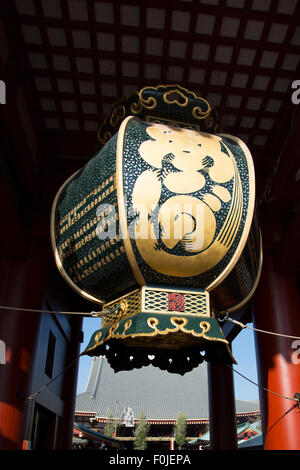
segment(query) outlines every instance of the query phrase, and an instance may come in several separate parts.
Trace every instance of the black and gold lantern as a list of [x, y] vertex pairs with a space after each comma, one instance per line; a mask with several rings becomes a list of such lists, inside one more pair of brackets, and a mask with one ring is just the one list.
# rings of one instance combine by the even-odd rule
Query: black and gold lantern
[[255, 213], [255, 179], [252, 159], [249, 150], [239, 138], [219, 133], [217, 115], [207, 101], [178, 86], [161, 86], [156, 88], [149, 87], [115, 105], [99, 133], [103, 147], [89, 163], [69, 179], [58, 192], [53, 205], [51, 227], [53, 247], [57, 266], [68, 283], [85, 298], [102, 305], [103, 313], [102, 328], [94, 333], [85, 352], [89, 355], [105, 355], [115, 371], [151, 364], [172, 372], [185, 373], [204, 360], [234, 362], [227, 342], [216, 318], [217, 312], [237, 310], [249, 301], [258, 282], [261, 264], [261, 244], [259, 227]]

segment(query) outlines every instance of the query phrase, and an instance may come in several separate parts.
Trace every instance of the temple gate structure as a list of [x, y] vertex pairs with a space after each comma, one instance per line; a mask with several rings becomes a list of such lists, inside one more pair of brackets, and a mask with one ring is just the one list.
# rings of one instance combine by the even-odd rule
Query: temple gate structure
[[[186, 202], [204, 187], [203, 178], [211, 178], [210, 192], [202, 206], [206, 220], [220, 232], [227, 215], [238, 214], [234, 233], [241, 238], [228, 248], [228, 258], [244, 256], [243, 266], [251, 273], [248, 284], [239, 265], [240, 285], [234, 262], [226, 276], [207, 261], [210, 270], [216, 269], [210, 281], [191, 285], [183, 261], [178, 272], [186, 282], [182, 289], [174, 281], [173, 246], [161, 230], [151, 247], [136, 240], [129, 264], [141, 282], [133, 282], [128, 269], [124, 269], [118, 298], [109, 296], [114, 270], [109, 281], [102, 285], [105, 311], [114, 323], [106, 323], [91, 339], [89, 352], [106, 355], [113, 369], [135, 367], [154, 359], [172, 375], [172, 365], [183, 375], [202, 361], [192, 353], [199, 347], [198, 337], [202, 335], [208, 369], [212, 449], [236, 449], [235, 406], [230, 345], [241, 328], [226, 319], [226, 311], [232, 319], [256, 327], [255, 338], [264, 449], [299, 449], [299, 341], [300, 333], [299, 310], [299, 154], [298, 137], [300, 126], [298, 99], [300, 30], [298, 23], [300, 5], [295, 1], [222, 0], [218, 1], [175, 1], [171, 3], [127, 1], [85, 1], [3, 0], [0, 5], [0, 78], [6, 97], [0, 100], [0, 187], [2, 198], [0, 309], [1, 362], [0, 367], [0, 449], [63, 449], [71, 447], [74, 417], [79, 346], [82, 339], [82, 316], [67, 313], [100, 311], [95, 282], [75, 289], [58, 271], [50, 231], [51, 212], [56, 196], [63, 197], [75, 174], [84, 187], [84, 170], [105, 146], [116, 145], [111, 127], [121, 128], [125, 150], [130, 157], [139, 153], [126, 138], [126, 130], [138, 136], [144, 167], [131, 165], [138, 170], [133, 181], [124, 165], [125, 185], [132, 201], [140, 204], [146, 186], [159, 193], [161, 207], [171, 197], [185, 194]], [[208, 104], [211, 113], [200, 107], [193, 117], [207, 127], [195, 129], [190, 121], [182, 126], [194, 142], [193, 132], [206, 133], [211, 124], [219, 124], [211, 131], [218, 157], [206, 153], [202, 168], [190, 167], [186, 181], [180, 180], [180, 155], [169, 152], [160, 167], [148, 147], [163, 136], [169, 125], [158, 116], [150, 122], [145, 114], [154, 97], [142, 95], [142, 89], [171, 92], [162, 111], [174, 104], [183, 111], [187, 94]], [[137, 289], [145, 306], [163, 285], [172, 315], [164, 316], [164, 329], [175, 329], [186, 350], [183, 363], [177, 353], [167, 358], [158, 352], [155, 359], [151, 343], [140, 358], [135, 351], [145, 343], [129, 344], [125, 335], [150, 332], [162, 339], [159, 321], [163, 308], [142, 325], [128, 322], [114, 328], [132, 300], [122, 296]], [[199, 229], [199, 239], [193, 239], [198, 214], [178, 214], [191, 225], [176, 253], [188, 252], [189, 257], [214, 245], [215, 239], [210, 239]], [[210, 307], [200, 330], [195, 330], [194, 317], [186, 324], [181, 306], [198, 290], [203, 288], [204, 304]], [[128, 244], [122, 249], [114, 237], [113, 263], [128, 254]], [[228, 172], [214, 173], [215, 159], [224, 160]], [[164, 213], [150, 213], [146, 217], [156, 217], [155, 227], [163, 227]], [[185, 329], [196, 332], [192, 346], [185, 344]], [[162, 272], [157, 275], [157, 255], [165, 252]], [[205, 291], [219, 276], [221, 281], [206, 297]], [[113, 341], [119, 334], [127, 344], [123, 349]], [[125, 203], [122, 214], [115, 212], [124, 231]], [[221, 304], [235, 297], [237, 309]], [[34, 395], [65, 369], [64, 373], [40, 393]], [[64, 255], [61, 264], [68, 258], [62, 241], [60, 254]], [[202, 275], [189, 263], [194, 278]], [[76, 281], [76, 262], [69, 266]], [[109, 172], [106, 190], [114, 185]], [[79, 289], [88, 291], [88, 296], [80, 296]], [[245, 177], [253, 171], [256, 179]], [[177, 168], [172, 177], [171, 164]], [[125, 109], [117, 106], [121, 99]], [[217, 262], [226, 258], [225, 251]], [[217, 213], [223, 214], [218, 223]]]

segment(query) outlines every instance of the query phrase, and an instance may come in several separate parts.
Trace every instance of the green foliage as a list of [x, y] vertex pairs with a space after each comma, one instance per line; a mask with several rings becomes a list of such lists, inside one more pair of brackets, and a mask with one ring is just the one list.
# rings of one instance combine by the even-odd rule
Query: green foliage
[[106, 413], [107, 420], [104, 427], [104, 434], [109, 437], [113, 437], [112, 436], [115, 430], [115, 426], [114, 421], [112, 417], [111, 411], [109, 408]]
[[174, 431], [175, 441], [179, 448], [181, 450], [184, 445], [186, 442], [186, 419], [185, 415], [181, 412], [178, 413], [178, 414], [176, 423], [174, 427]]
[[149, 430], [149, 425], [148, 425], [143, 411], [142, 411], [139, 416], [138, 421], [138, 425], [137, 423], [135, 434], [134, 449], [137, 450], [145, 450], [147, 447], [147, 437]]

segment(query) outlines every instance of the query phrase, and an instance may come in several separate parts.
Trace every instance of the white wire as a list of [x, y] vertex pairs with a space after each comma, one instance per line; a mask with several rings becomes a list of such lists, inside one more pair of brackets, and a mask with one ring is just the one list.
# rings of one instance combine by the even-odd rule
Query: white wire
[[235, 369], [235, 368], [228, 364], [224, 364], [227, 366], [231, 369], [236, 373], [254, 385], [260, 388], [265, 391], [273, 394], [277, 396], [285, 399], [294, 401], [298, 403], [300, 403], [300, 399], [298, 398], [294, 398], [285, 396], [271, 390], [258, 384], [247, 377]]
[[250, 330], [259, 332], [269, 334], [292, 339], [299, 339], [300, 341], [300, 337], [296, 336], [287, 335], [275, 332], [272, 332], [256, 328], [251, 327], [240, 322], [229, 317], [226, 320], [238, 325], [239, 326], [242, 328], [245, 328], [250, 329]]
[[42, 310], [36, 309], [22, 308], [16, 307], [0, 306], [0, 309], [7, 310], [22, 311], [26, 312], [41, 313], [60, 314], [67, 315], [80, 315], [96, 317], [103, 316], [107, 314], [108, 313], [107, 311], [95, 312], [94, 311], [90, 312], [74, 312], [62, 311]]
[[[95, 316], [99, 316], [104, 315], [108, 313], [107, 311], [99, 312], [81, 313], [83, 312], [67, 312], [53, 311], [33, 309], [26, 309], [14, 307], [8, 307], [0, 306], [0, 309], [16, 310], [42, 313], [46, 313], [71, 314], [84, 315]], [[227, 366], [233, 371], [254, 385], [260, 388], [265, 391], [273, 394], [285, 399], [294, 401], [300, 404], [300, 399], [296, 398], [288, 397], [275, 392], [260, 385], [245, 376], [228, 364], [224, 364]], [[56, 376], [49, 382], [43, 386], [40, 390], [30, 395], [27, 400], [33, 399], [52, 383], [58, 377], [63, 373], [75, 362], [84, 354], [80, 352], [80, 355], [74, 360], [61, 372]], [[242, 328], [248, 328], [252, 330], [275, 335], [287, 337], [295, 339], [300, 339], [297, 337], [270, 332], [249, 327], [246, 325], [236, 320], [234, 320], [229, 317], [225, 319], [229, 321], [238, 325]]]
[[60, 376], [68, 370], [74, 363], [78, 361], [83, 354], [84, 353], [81, 353], [71, 362], [59, 373], [51, 380], [43, 386], [37, 391], [33, 393], [26, 398], [26, 400], [32, 400], [34, 399], [51, 384]]
[[[105, 316], [110, 311], [104, 311], [98, 312], [94, 311], [90, 312], [78, 312], [60, 311], [44, 310], [24, 308], [16, 307], [0, 306], [0, 309], [9, 310], [22, 311], [26, 312], [41, 313], [60, 314], [69, 315], [81, 315], [85, 316], [98, 317]], [[273, 332], [256, 328], [253, 328], [229, 317], [228, 317], [221, 321], [229, 321], [239, 326], [243, 329], [246, 328], [255, 331], [268, 334], [284, 337], [292, 339], [296, 339], [300, 340], [299, 336], [286, 335], [281, 333]]]

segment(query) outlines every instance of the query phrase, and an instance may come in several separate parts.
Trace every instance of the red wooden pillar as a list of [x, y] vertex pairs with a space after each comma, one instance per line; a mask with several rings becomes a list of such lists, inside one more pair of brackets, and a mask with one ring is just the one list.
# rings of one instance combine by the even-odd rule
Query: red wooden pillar
[[230, 368], [223, 364], [217, 363], [208, 363], [208, 378], [209, 400], [209, 412], [210, 434], [210, 448], [213, 450], [237, 450], [236, 420], [235, 396], [234, 389], [233, 372]]
[[[36, 343], [40, 320], [40, 314], [7, 310], [0, 310], [0, 339], [5, 342], [6, 350], [6, 363], [0, 366], [0, 450], [7, 450], [21, 449], [26, 418], [26, 402], [17, 396], [19, 391], [28, 394], [30, 385], [32, 364], [34, 357]], [[1, 305], [12, 307], [24, 307], [41, 309], [45, 282], [45, 275], [47, 271], [47, 253], [45, 257], [44, 248], [35, 240], [31, 245], [26, 256], [22, 259], [6, 261], [5, 269], [2, 273]]]
[[[254, 324], [256, 328], [294, 336], [300, 336], [300, 307], [299, 288], [297, 284], [295, 275], [291, 272], [283, 273], [276, 270], [270, 253], [266, 252], [264, 256], [264, 262], [260, 282], [254, 297]], [[256, 333], [256, 347], [258, 378], [261, 385], [279, 394], [289, 397], [293, 397], [295, 393], [300, 392], [300, 343], [292, 339], [260, 333]], [[263, 433], [264, 437], [264, 448], [268, 450], [300, 450], [300, 410], [294, 406], [295, 402], [264, 391], [260, 391], [260, 397]]]

